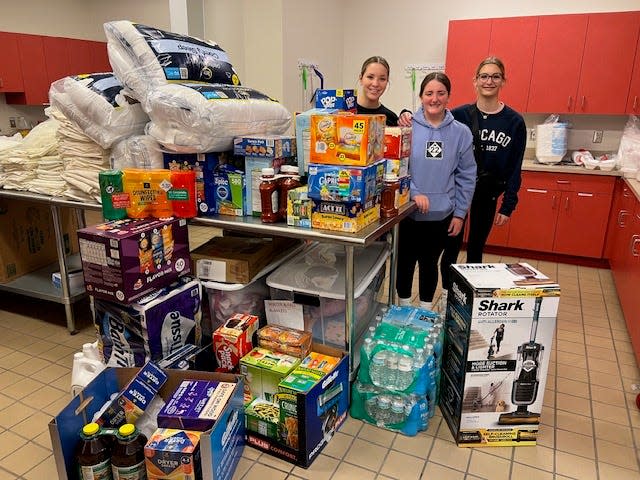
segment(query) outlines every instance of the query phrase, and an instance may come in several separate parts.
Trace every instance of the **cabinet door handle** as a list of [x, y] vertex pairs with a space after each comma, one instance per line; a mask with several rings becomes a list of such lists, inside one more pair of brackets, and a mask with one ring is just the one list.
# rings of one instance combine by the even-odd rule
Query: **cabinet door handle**
[[640, 243], [640, 235], [636, 235], [638, 234], [632, 236], [631, 241], [631, 254], [635, 257], [639, 257], [640, 255], [640, 251], [639, 253], [636, 249], [636, 245]]
[[547, 190], [539, 189], [535, 189], [527, 188], [527, 192], [534, 193], [541, 193], [545, 194], [549, 192]]
[[624, 221], [624, 216], [629, 214], [627, 210], [620, 210], [618, 216], [617, 223], [619, 227], [625, 228], [626, 226], [625, 222]]
[[3, 80], [1, 77], [0, 80], [0, 88], [1, 88], [5, 85], [3, 84]]
[[634, 110], [635, 111], [637, 107], [638, 96], [636, 95], [635, 94], [634, 99], [632, 110]]
[[591, 193], [578, 192], [578, 196], [581, 197], [593, 197], [594, 195], [595, 194]]
[[584, 110], [585, 102], [585, 97], [583, 94], [581, 102], [581, 109]]
[[570, 184], [570, 181], [568, 180], [556, 180], [556, 183], [559, 184]]
[[571, 109], [572, 97], [573, 96], [569, 96], [568, 98], [567, 105], [567, 110], [570, 110]]
[[554, 194], [552, 197], [552, 210], [554, 210], [556, 209], [556, 205], [557, 195]]
[[569, 210], [570, 200], [570, 199], [568, 195], [565, 199], [565, 210]]

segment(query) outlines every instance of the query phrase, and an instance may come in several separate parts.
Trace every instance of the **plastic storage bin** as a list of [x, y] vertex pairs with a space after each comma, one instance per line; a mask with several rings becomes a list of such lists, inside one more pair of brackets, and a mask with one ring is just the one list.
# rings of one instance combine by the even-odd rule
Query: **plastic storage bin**
[[[267, 284], [270, 288], [271, 300], [289, 300], [302, 305], [305, 330], [312, 332], [314, 341], [346, 350], [345, 331], [345, 254], [343, 245], [315, 243], [308, 249], [283, 264], [267, 277]], [[385, 265], [390, 252], [386, 242], [377, 242], [365, 248], [357, 248], [354, 257], [354, 307], [356, 311], [356, 321], [352, 343], [355, 346], [377, 312], [379, 305], [376, 300], [386, 272]]]

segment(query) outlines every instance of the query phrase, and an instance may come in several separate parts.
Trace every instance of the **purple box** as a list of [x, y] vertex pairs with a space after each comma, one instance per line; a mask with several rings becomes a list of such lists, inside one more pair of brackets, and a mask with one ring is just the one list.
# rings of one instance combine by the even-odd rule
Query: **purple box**
[[187, 223], [185, 219], [170, 217], [163, 219], [129, 219], [112, 221], [78, 230], [78, 234], [85, 286], [88, 293], [96, 297], [127, 304], [170, 284], [179, 277], [190, 272], [190, 260]]
[[235, 383], [198, 380], [184, 380], [175, 391], [159, 413], [157, 419], [159, 428], [170, 428], [201, 431], [206, 431], [211, 429], [231, 398], [236, 385]]

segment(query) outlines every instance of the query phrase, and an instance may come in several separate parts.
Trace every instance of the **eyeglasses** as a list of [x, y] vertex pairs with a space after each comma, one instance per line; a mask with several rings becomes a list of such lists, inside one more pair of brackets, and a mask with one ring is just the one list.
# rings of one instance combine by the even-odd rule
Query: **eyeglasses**
[[482, 82], [487, 82], [490, 78], [495, 83], [499, 82], [503, 79], [503, 75], [499, 73], [489, 74], [484, 73], [482, 74], [478, 74], [476, 78]]

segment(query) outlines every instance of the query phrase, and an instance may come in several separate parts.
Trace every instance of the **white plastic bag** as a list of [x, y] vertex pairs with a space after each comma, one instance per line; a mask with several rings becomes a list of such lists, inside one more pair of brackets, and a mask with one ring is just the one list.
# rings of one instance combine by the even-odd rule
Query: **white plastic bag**
[[560, 163], [567, 151], [567, 134], [568, 124], [559, 121], [559, 116], [556, 114], [551, 114], [542, 125], [537, 125], [536, 134], [536, 157], [540, 163], [549, 164], [553, 164]]
[[640, 170], [640, 122], [637, 116], [631, 114], [623, 131], [618, 153], [618, 161], [617, 165], [625, 177], [635, 178]]

